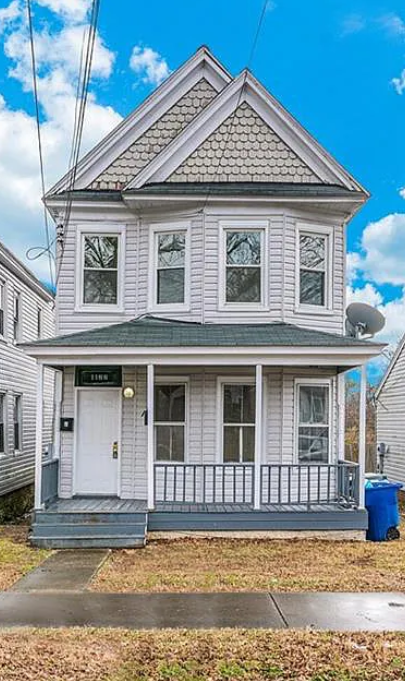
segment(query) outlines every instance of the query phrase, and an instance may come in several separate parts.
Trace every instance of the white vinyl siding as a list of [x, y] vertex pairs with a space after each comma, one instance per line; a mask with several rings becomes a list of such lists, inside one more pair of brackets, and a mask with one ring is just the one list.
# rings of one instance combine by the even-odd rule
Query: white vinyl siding
[[377, 444], [384, 443], [388, 451], [384, 458], [384, 472], [391, 479], [405, 484], [405, 350], [403, 346], [382, 388], [377, 400]]
[[[16, 293], [20, 295], [20, 329], [19, 342], [37, 341], [37, 309], [39, 305], [43, 311], [42, 318], [42, 338], [54, 336], [54, 319], [53, 302], [45, 294], [41, 295], [24, 279], [20, 277], [11, 269], [0, 263], [0, 278], [3, 283], [3, 304], [7, 313], [4, 318], [4, 333], [0, 345], [0, 392], [3, 396], [4, 442], [4, 456], [0, 456], [0, 495], [20, 488], [33, 482], [34, 476], [36, 422], [35, 418], [37, 369], [35, 360], [27, 356], [24, 351], [14, 343], [14, 302]], [[52, 425], [54, 372], [50, 369], [45, 369], [44, 384], [44, 450], [53, 438]], [[17, 455], [14, 455], [14, 395], [22, 395], [21, 434], [22, 447]]]

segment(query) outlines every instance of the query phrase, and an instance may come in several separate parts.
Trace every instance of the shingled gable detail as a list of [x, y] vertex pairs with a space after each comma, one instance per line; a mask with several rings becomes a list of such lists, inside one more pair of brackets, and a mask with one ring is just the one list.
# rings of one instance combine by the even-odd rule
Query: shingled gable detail
[[245, 101], [168, 177], [168, 182], [209, 182], [215, 180], [219, 182], [273, 182], [320, 183], [321, 180], [302, 160], [262, 119]]
[[203, 78], [193, 87], [121, 155], [89, 185], [88, 189], [99, 190], [120, 190], [133, 178], [183, 130], [193, 118], [205, 108], [217, 94], [217, 90], [205, 79]]

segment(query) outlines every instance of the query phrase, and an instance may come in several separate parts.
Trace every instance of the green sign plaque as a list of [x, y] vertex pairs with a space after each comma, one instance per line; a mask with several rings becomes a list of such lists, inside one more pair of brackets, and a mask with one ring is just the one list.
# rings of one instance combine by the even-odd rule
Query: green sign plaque
[[75, 385], [81, 387], [122, 387], [122, 366], [84, 366], [82, 367], [76, 367], [75, 376]]

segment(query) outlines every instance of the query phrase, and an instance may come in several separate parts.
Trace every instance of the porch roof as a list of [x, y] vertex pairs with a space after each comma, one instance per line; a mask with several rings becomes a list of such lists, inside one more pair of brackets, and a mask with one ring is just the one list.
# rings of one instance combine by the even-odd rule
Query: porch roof
[[[147, 315], [130, 321], [63, 336], [40, 340], [23, 346], [30, 355], [46, 361], [51, 358], [60, 359], [77, 357], [83, 360], [90, 357], [93, 362], [109, 357], [111, 362], [128, 363], [132, 360], [143, 364], [158, 359], [157, 364], [176, 358], [176, 364], [207, 360], [215, 358], [223, 364], [253, 363], [277, 364], [283, 356], [288, 356], [288, 364], [292, 363], [305, 356], [305, 360], [297, 363], [357, 366], [380, 353], [383, 346], [376, 343], [304, 328], [285, 323], [237, 324], [221, 324], [188, 322], [159, 318]], [[237, 352], [229, 352], [237, 347]]]

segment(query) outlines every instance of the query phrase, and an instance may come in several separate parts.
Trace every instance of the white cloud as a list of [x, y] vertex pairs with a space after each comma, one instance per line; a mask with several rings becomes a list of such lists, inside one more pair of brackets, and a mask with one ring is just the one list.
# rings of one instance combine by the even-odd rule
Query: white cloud
[[405, 23], [403, 19], [398, 15], [394, 13], [389, 13], [379, 18], [379, 22], [389, 35], [398, 36], [405, 36]]
[[405, 68], [401, 73], [399, 77], [397, 77], [393, 78], [391, 82], [393, 85], [396, 91], [399, 95], [402, 95], [405, 89]]
[[[83, 34], [88, 29], [86, 23], [76, 23], [85, 16], [85, 6], [89, 4], [80, 0], [36, 0], [40, 4], [57, 12], [63, 23], [58, 22], [58, 28], [41, 25], [41, 30], [35, 35], [35, 40], [38, 69], [38, 89], [43, 118], [41, 126], [46, 182], [48, 187], [66, 172], [70, 154], [74, 117], [75, 93]], [[38, 153], [35, 118], [24, 111], [13, 108], [0, 93], [0, 204], [2, 208], [2, 227], [0, 238], [22, 258], [28, 247], [41, 244], [44, 240]], [[32, 79], [25, 11], [18, 12], [20, 5], [13, 0], [0, 16], [4, 52], [10, 63], [9, 75], [18, 81], [26, 92], [32, 91]], [[92, 89], [89, 95], [82, 144], [82, 154], [92, 147], [120, 121], [121, 117], [112, 107], [99, 105]], [[97, 34], [93, 66], [93, 78], [106, 81], [112, 73], [115, 57]], [[47, 274], [47, 257], [29, 264], [41, 277]]]
[[351, 270], [362, 271], [366, 279], [373, 281], [379, 284], [386, 284], [401, 285], [405, 284], [405, 213], [389, 214], [378, 221], [368, 224], [362, 234], [360, 255], [349, 254], [349, 263]]
[[344, 36], [355, 34], [361, 32], [366, 26], [366, 22], [363, 16], [359, 14], [353, 13], [344, 18], [342, 25], [342, 29], [341, 33], [343, 37]]
[[22, 8], [20, 0], [13, 0], [7, 7], [0, 9], [0, 33], [7, 24], [16, 20], [21, 16], [22, 12]]
[[170, 75], [170, 70], [166, 60], [156, 51], [149, 47], [142, 47], [138, 45], [133, 48], [130, 60], [130, 66], [134, 73], [138, 75], [142, 82], [158, 86]]
[[401, 189], [399, 191], [400, 196], [405, 199], [405, 187]]

